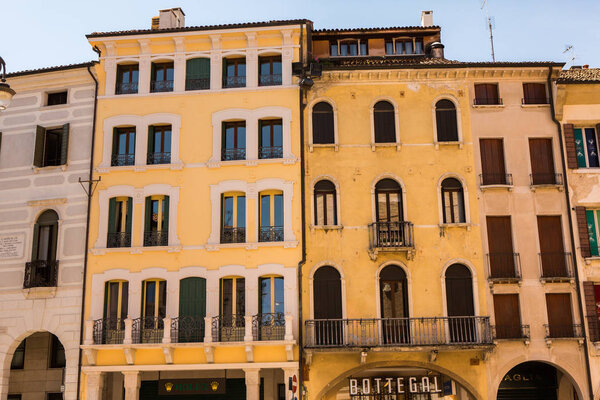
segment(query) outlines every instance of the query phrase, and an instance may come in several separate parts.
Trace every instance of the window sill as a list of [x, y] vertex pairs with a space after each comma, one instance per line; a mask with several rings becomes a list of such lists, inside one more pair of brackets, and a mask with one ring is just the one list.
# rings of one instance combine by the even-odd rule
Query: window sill
[[312, 225], [312, 224], [308, 227], [312, 230], [321, 230], [325, 231], [332, 230], [342, 230], [344, 226], [340, 225]]
[[46, 171], [51, 171], [59, 169], [63, 171], [65, 171], [66, 170], [68, 165], [66, 164], [61, 164], [63, 165], [54, 166], [50, 166], [38, 167], [34, 166], [33, 169], [33, 173], [36, 174]]
[[482, 191], [486, 190], [503, 189], [510, 191], [513, 191], [514, 185], [502, 184], [492, 184], [488, 185], [480, 185], [480, 190]]
[[504, 104], [489, 104], [487, 105], [473, 105], [472, 107], [475, 109], [501, 109], [505, 107]]
[[544, 104], [521, 104], [521, 108], [524, 109], [530, 109], [545, 108], [549, 108], [550, 106], [551, 105], [546, 103]]
[[38, 287], [23, 289], [24, 294], [26, 299], [36, 299], [53, 298], [56, 296], [57, 286], [51, 287]]
[[176, 163], [164, 164], [150, 164], [138, 165], [116, 166], [99, 166], [95, 168], [95, 172], [100, 173], [104, 173], [122, 171], [126, 171], [143, 172], [149, 169], [162, 169], [181, 170], [185, 165], [181, 162], [174, 162]]
[[104, 255], [107, 253], [119, 253], [142, 254], [143, 252], [154, 251], [166, 251], [170, 253], [175, 252], [180, 252], [182, 249], [180, 245], [171, 245], [167, 246], [138, 246], [130, 247], [108, 248], [93, 248], [89, 251], [94, 255]]
[[48, 110], [54, 110], [66, 108], [67, 108], [73, 105], [72, 104], [66, 103], [67, 104], [48, 105], [44, 105], [41, 107], [41, 111]]
[[260, 164], [280, 164], [289, 165], [294, 164], [299, 160], [296, 158], [288, 157], [286, 158], [258, 159], [243, 160], [221, 161], [209, 161], [206, 165], [210, 168], [217, 168], [225, 166], [234, 166], [239, 165], [252, 166], [256, 166]]
[[584, 260], [586, 265], [589, 265], [593, 263], [596, 264], [600, 261], [600, 254], [599, 256], [595, 256], [585, 257]]
[[434, 141], [434, 147], [437, 151], [438, 150], [440, 146], [445, 147], [459, 146], [457, 147], [462, 150], [464, 142], [460, 141], [446, 141], [442, 142]]
[[298, 241], [282, 241], [278, 242], [255, 242], [233, 243], [219, 243], [207, 244], [204, 248], [208, 251], [218, 251], [222, 249], [236, 249], [255, 250], [262, 247], [273, 247], [294, 248], [298, 246]]
[[600, 172], [600, 167], [580, 167], [577, 169], [571, 170], [574, 172], [572, 173], [583, 174], [599, 174]]
[[534, 185], [530, 185], [530, 189], [533, 193], [534, 192], [539, 189], [557, 189], [557, 190], [562, 192], [564, 190], [563, 185], [557, 184], [536, 184]]
[[392, 143], [371, 143], [371, 150], [374, 151], [375, 151], [377, 147], [395, 147], [398, 152], [401, 148], [401, 143], [399, 142], [394, 142]]
[[339, 149], [339, 144], [338, 144], [332, 143], [334, 144], [309, 144], [309, 152], [313, 152], [314, 148], [333, 148], [336, 153]]
[[443, 223], [439, 224], [440, 229], [457, 228], [465, 229], [470, 232], [472, 224], [470, 223], [464, 222], [466, 223]]

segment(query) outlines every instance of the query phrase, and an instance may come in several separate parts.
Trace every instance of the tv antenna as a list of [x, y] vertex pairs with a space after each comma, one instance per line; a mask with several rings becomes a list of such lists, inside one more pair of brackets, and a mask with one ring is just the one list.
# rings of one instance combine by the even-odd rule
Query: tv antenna
[[575, 58], [574, 53], [574, 46], [572, 45], [567, 44], [566, 46], [565, 44], [565, 49], [562, 54], [569, 53], [570, 58], [571, 66], [573, 66]]
[[492, 58], [492, 62], [495, 62], [495, 54], [494, 49], [493, 34], [492, 19], [489, 15], [488, 5], [488, 1], [487, 0], [483, 0], [483, 3], [481, 7], [482, 10], [485, 6], [486, 18], [490, 35], [491, 53]]

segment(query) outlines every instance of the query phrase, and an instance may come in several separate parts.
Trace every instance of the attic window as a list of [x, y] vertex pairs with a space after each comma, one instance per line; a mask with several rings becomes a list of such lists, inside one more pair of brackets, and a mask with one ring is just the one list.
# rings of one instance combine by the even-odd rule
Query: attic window
[[66, 104], [67, 102], [67, 91], [61, 91], [63, 92], [49, 93], [48, 92], [47, 99], [47, 106], [51, 106], [55, 105]]
[[411, 38], [395, 38], [386, 40], [386, 55], [408, 55], [423, 54], [423, 42], [421, 39]]
[[335, 57], [336, 56], [364, 56], [368, 55], [368, 39], [349, 39], [347, 40], [342, 40], [334, 41], [330, 42], [331, 56]]

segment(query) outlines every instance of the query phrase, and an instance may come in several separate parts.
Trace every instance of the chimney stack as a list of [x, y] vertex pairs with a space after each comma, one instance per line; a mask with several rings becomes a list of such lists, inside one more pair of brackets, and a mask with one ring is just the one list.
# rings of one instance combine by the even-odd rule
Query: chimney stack
[[183, 28], [185, 25], [185, 14], [181, 8], [178, 7], [169, 9], [159, 10], [159, 16], [152, 18], [152, 29], [166, 29]]
[[431, 47], [431, 57], [436, 58], [444, 58], [444, 47], [445, 47], [442, 43], [438, 42], [435, 42], [430, 45]]
[[421, 26], [424, 27], [429, 27], [433, 26], [433, 13], [432, 9], [427, 11], [422, 11], [421, 16]]
[[589, 69], [589, 65], [588, 64], [584, 64], [586, 65], [583, 65], [583, 69]]

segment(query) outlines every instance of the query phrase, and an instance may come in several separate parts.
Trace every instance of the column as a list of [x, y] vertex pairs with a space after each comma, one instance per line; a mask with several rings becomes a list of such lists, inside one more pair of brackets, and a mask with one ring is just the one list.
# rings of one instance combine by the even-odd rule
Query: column
[[298, 369], [296, 368], [283, 368], [284, 374], [285, 396], [285, 400], [287, 400], [292, 399], [292, 395], [293, 395], [291, 390], [289, 390], [289, 379], [294, 377], [295, 375], [296, 377], [296, 384], [298, 388], [296, 394], [300, 389], [299, 384], [298, 373]]
[[185, 91], [186, 66], [186, 62], [184, 54], [176, 54], [174, 61], [174, 92], [181, 92]]
[[144, 55], [140, 57], [139, 66], [138, 91], [139, 94], [147, 94], [150, 92], [151, 68], [151, 60], [149, 55]]
[[91, 371], [86, 373], [87, 380], [86, 381], [86, 400], [101, 400], [104, 382], [104, 373], [97, 371]]
[[244, 369], [245, 375], [245, 380], [247, 393], [246, 394], [246, 400], [260, 400], [260, 369]]
[[293, 51], [293, 47], [289, 46], [290, 47], [283, 47], [282, 52], [282, 86], [292, 85], [292, 73]]
[[248, 49], [246, 52], [246, 87], [253, 88], [258, 86], [258, 51], [255, 49]]
[[110, 96], [115, 95], [116, 82], [117, 72], [117, 66], [115, 58], [106, 58], [105, 61], [105, 74], [106, 72], [105, 95]]
[[141, 381], [141, 374], [137, 371], [122, 371], [124, 378], [125, 400], [139, 400], [139, 392]]

